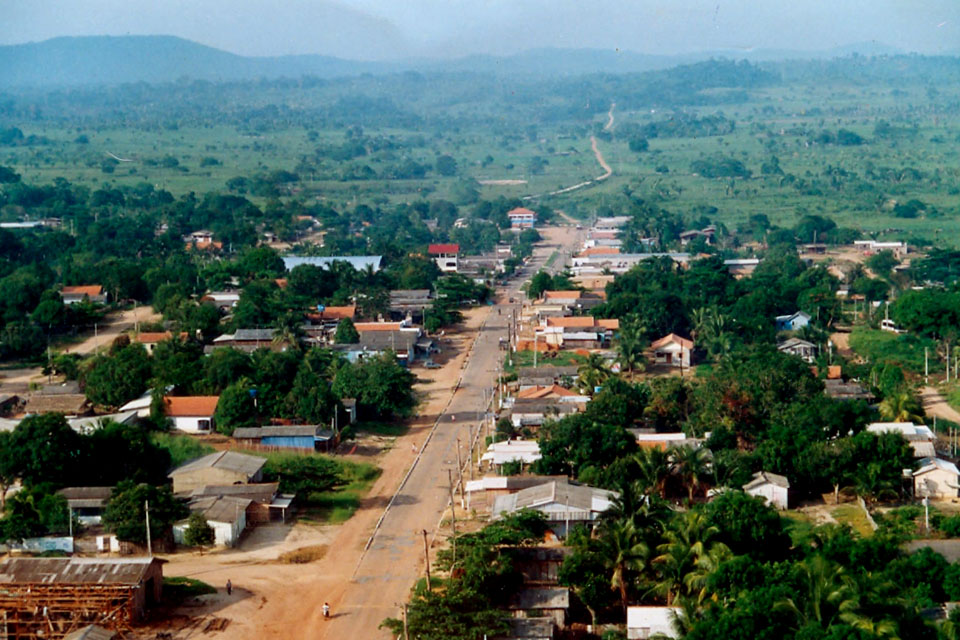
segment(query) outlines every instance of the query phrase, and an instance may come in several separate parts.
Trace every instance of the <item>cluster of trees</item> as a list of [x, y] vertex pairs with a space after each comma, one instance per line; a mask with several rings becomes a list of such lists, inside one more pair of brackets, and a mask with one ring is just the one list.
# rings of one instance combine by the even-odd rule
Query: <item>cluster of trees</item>
[[[66, 486], [114, 486], [126, 482], [131, 486], [164, 484], [170, 463], [169, 451], [155, 445], [141, 427], [118, 424], [108, 420], [99, 428], [85, 435], [75, 432], [60, 414], [32, 415], [21, 421], [13, 431], [0, 433], [0, 506], [3, 512], [0, 522], [0, 539], [16, 541], [49, 533], [66, 533], [70, 525], [66, 500], [55, 491]], [[7, 500], [1, 499], [18, 478], [24, 488]]]
[[[108, 352], [84, 363], [79, 370], [80, 380], [89, 399], [102, 406], [115, 408], [141, 395], [148, 389], [168, 389], [171, 395], [220, 395], [216, 418], [217, 428], [228, 434], [238, 427], [252, 426], [273, 418], [289, 418], [312, 424], [328, 424], [340, 409], [342, 398], [355, 398], [363, 415], [372, 418], [405, 417], [417, 405], [413, 389], [414, 375], [396, 362], [395, 356], [389, 352], [351, 364], [335, 350], [315, 347], [305, 351], [294, 344], [284, 350], [274, 349], [269, 344], [251, 354], [228, 347], [217, 348], [207, 357], [200, 343], [190, 338], [174, 338], [158, 344], [150, 356], [141, 344], [118, 339]], [[160, 401], [161, 394], [157, 391], [153, 418], [158, 427], [164, 426]]]

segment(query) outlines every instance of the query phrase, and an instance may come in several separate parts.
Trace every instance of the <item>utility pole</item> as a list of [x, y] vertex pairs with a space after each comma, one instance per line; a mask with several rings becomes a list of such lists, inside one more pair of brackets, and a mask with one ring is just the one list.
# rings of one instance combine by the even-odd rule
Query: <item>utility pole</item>
[[456, 526], [455, 511], [454, 494], [452, 478], [452, 471], [448, 468], [448, 479], [450, 500], [451, 514], [452, 540], [452, 553], [453, 557], [452, 564], [456, 564]]
[[407, 603], [403, 603], [403, 622], [404, 640], [409, 640], [408, 627], [408, 607]]
[[426, 585], [429, 592], [431, 589], [431, 580], [430, 567], [429, 550], [427, 536], [427, 532], [424, 528], [422, 531], [425, 560], [425, 565]]
[[146, 531], [146, 540], [147, 544], [148, 556], [152, 557], [152, 547], [150, 527], [149, 512], [149, 504], [148, 500], [145, 500], [145, 509]]
[[461, 509], [465, 509], [464, 492], [464, 487], [462, 471], [461, 448], [460, 439], [456, 438], [457, 467], [460, 492]]
[[533, 366], [535, 370], [537, 368], [538, 346], [536, 329], [534, 327], [534, 343]]
[[928, 347], [925, 347], [924, 350], [925, 372], [925, 384], [929, 384], [928, 374], [929, 376]]
[[[470, 426], [468, 435], [469, 439], [469, 447], [470, 445], [468, 460], [468, 464], [470, 472], [469, 476], [471, 481], [474, 479], [474, 475], [473, 462], [474, 455], [475, 441], [473, 432], [473, 428], [474, 427]], [[480, 425], [478, 422], [477, 431], [479, 435]]]

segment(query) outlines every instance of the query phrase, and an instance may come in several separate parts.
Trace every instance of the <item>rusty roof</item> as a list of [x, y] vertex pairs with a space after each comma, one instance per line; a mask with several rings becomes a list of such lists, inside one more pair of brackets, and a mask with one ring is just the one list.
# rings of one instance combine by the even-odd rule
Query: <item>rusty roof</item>
[[102, 295], [102, 291], [103, 289], [101, 285], [80, 285], [76, 286], [64, 286], [61, 291], [62, 294], [84, 295], [93, 297]]
[[85, 412], [89, 407], [87, 399], [84, 394], [60, 394], [54, 395], [34, 394], [29, 397], [24, 409], [25, 413], [30, 414], [62, 413], [66, 415], [78, 415]]
[[147, 571], [154, 562], [163, 563], [162, 559], [141, 557], [132, 558], [29, 558], [16, 557], [0, 561], [0, 584], [105, 584], [136, 585], [142, 581]]
[[682, 348], [691, 349], [693, 348], [694, 344], [691, 340], [684, 338], [673, 333], [672, 333], [657, 340], [651, 344], [651, 349], [655, 350], [671, 344], [679, 344]]
[[165, 414], [170, 417], [204, 417], [211, 416], [215, 413], [219, 398], [219, 396], [185, 396], [181, 397], [169, 396], [165, 396], [163, 400], [165, 409]]
[[168, 331], [164, 332], [142, 332], [136, 335], [134, 339], [136, 342], [145, 343], [158, 343], [172, 338], [172, 333]]

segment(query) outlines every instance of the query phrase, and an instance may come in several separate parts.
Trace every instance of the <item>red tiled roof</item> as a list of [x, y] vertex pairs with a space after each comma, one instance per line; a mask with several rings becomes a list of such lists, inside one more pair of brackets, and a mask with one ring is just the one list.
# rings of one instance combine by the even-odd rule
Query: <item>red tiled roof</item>
[[617, 255], [621, 253], [618, 247], [590, 247], [582, 251], [580, 255], [586, 257], [600, 255]]
[[536, 215], [535, 212], [527, 208], [522, 207], [518, 207], [511, 210], [507, 213], [508, 217], [510, 216], [529, 215]]
[[142, 343], [158, 343], [172, 338], [172, 333], [168, 331], [169, 332], [142, 332], [135, 336], [134, 341]]
[[555, 384], [551, 386], [536, 386], [528, 388], [517, 393], [516, 398], [544, 398], [553, 395], [563, 397], [569, 397], [578, 395], [575, 392], [559, 385]]
[[658, 340], [651, 344], [651, 349], [657, 349], [672, 343], [676, 343], [687, 349], [692, 349], [694, 345], [693, 341], [671, 333]]
[[212, 416], [214, 413], [218, 404], [219, 396], [193, 396], [175, 397], [165, 396], [164, 400], [165, 414], [170, 417], [187, 417]]
[[619, 319], [596, 319], [596, 326], [606, 329], [614, 330], [618, 330], [620, 327]]
[[449, 254], [455, 254], [459, 253], [459, 244], [447, 243], [449, 244], [430, 244], [428, 248], [428, 252], [430, 255]]
[[559, 299], [578, 298], [581, 296], [581, 292], [577, 290], [565, 290], [563, 291], [544, 291], [543, 294], [544, 299]]
[[399, 322], [363, 322], [361, 323], [355, 323], [355, 327], [358, 332], [371, 331], [396, 331], [401, 329], [403, 325]]
[[546, 326], [551, 327], [578, 328], [593, 328], [596, 324], [596, 320], [591, 316], [575, 316], [571, 317], [548, 317], [546, 320]]
[[62, 289], [62, 294], [87, 295], [85, 296], [93, 297], [102, 295], [102, 285], [82, 285], [80, 286], [64, 286]]

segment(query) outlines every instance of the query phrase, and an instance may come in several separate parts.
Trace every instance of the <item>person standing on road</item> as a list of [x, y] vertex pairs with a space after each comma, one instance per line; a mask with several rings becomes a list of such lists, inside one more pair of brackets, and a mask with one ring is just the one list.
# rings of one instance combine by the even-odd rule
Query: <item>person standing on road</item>
[[324, 602], [323, 607], [322, 605], [323, 616], [325, 619], [329, 619], [330, 615], [330, 606], [328, 602]]
[[230, 579], [228, 579], [226, 583], [226, 592], [228, 596], [232, 594], [232, 583]]

